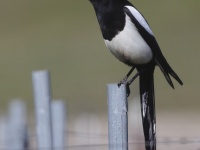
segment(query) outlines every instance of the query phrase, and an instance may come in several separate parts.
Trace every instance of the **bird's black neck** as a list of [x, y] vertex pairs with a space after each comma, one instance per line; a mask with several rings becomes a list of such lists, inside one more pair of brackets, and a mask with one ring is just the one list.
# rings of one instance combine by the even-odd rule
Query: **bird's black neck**
[[125, 15], [123, 11], [124, 4], [126, 3], [126, 0], [90, 0], [90, 1], [93, 5], [95, 10], [98, 21], [99, 22], [102, 33], [105, 40], [112, 40], [112, 38], [116, 36], [119, 31], [123, 30], [125, 23]]

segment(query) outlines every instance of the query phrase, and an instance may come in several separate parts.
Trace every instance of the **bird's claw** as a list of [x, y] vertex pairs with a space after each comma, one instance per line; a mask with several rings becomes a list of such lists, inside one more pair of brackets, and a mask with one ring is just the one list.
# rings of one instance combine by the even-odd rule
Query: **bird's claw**
[[128, 77], [126, 76], [118, 83], [118, 87], [119, 87], [123, 84], [127, 84], [127, 81]]
[[130, 88], [128, 82], [126, 85], [126, 93], [127, 91], [126, 96], [129, 97], [130, 93]]
[[119, 88], [122, 84], [125, 84], [126, 86], [127, 97], [129, 97], [130, 93], [130, 86], [129, 88], [130, 83], [127, 81], [128, 77], [127, 76], [125, 77], [117, 84]]

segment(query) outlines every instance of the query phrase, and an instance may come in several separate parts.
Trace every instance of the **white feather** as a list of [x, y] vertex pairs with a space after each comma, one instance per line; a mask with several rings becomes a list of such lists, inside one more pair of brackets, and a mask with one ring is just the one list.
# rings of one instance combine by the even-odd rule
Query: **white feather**
[[148, 24], [144, 18], [134, 7], [130, 6], [124, 6], [129, 9], [132, 14], [137, 20], [141, 25], [142, 26], [143, 26], [148, 33], [152, 35], [153, 35], [153, 33]]
[[134, 64], [143, 64], [147, 63], [152, 59], [153, 55], [151, 50], [147, 43], [144, 40], [133, 23], [128, 15], [126, 15], [126, 20], [124, 29], [115, 36], [111, 41], [107, 40], [105, 40], [105, 43], [106, 45], [114, 55], [117, 58], [121, 61], [126, 63], [127, 62]]

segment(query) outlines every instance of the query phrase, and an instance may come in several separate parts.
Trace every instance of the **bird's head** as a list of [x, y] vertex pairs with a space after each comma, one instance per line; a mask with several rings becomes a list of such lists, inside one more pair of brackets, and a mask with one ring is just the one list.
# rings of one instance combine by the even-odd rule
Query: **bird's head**
[[100, 12], [103, 12], [109, 5], [110, 1], [113, 1], [111, 0], [89, 0], [93, 6], [97, 16], [98, 19], [99, 17]]
[[109, 3], [109, 1], [112, 1], [110, 0], [89, 0], [93, 5], [95, 7], [105, 5]]
[[110, 5], [118, 3], [122, 3], [128, 0], [89, 0], [93, 5], [95, 7], [106, 6], [110, 6], [108, 5], [112, 4]]

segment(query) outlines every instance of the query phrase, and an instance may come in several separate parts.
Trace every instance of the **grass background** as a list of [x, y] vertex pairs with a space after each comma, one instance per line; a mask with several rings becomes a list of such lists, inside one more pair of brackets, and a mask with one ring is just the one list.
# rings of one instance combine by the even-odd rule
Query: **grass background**
[[[85, 112], [94, 112], [92, 113], [106, 112], [106, 83], [118, 82], [128, 72], [129, 68], [114, 58], [104, 45], [94, 11], [88, 0], [81, 0], [77, 1], [71, 0], [62, 0], [58, 1], [52, 0], [36, 0], [32, 1], [20, 0], [16, 1], [12, 0], [2, 0], [0, 3], [0, 97], [0, 108], [3, 112], [10, 99], [17, 98], [21, 98], [28, 104], [29, 112], [33, 111], [33, 98], [31, 78], [32, 71], [37, 70], [47, 69], [51, 72], [53, 99], [65, 99], [68, 106], [68, 110], [70, 114], [75, 114]], [[156, 67], [155, 76], [156, 104], [158, 111], [183, 111], [185, 112], [198, 111], [200, 102], [199, 90], [200, 82], [199, 73], [200, 63], [199, 59], [200, 53], [199, 49], [200, 29], [200, 1], [196, 0], [189, 1], [189, 0], [176, 1], [172, 0], [164, 1], [157, 0], [151, 1], [142, 1], [130, 0], [141, 11], [148, 21], [167, 60], [172, 67], [184, 82], [183, 88], [175, 82], [175, 91], [169, 87], [160, 70]], [[132, 94], [131, 97], [138, 96], [138, 80], [131, 87]]]

